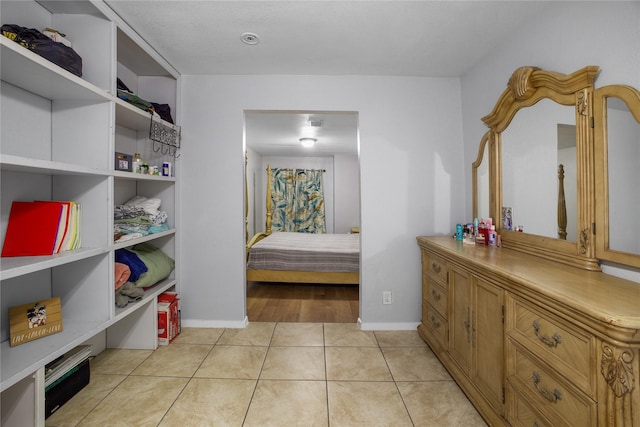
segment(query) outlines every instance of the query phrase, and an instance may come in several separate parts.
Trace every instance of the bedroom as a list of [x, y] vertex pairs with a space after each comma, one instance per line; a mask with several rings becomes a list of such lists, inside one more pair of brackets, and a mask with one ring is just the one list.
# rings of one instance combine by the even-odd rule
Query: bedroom
[[[322, 171], [321, 178], [324, 218], [327, 235], [337, 234], [341, 235], [352, 234], [359, 230], [360, 211], [359, 172], [357, 153], [357, 113], [349, 112], [289, 111], [245, 111], [245, 140], [247, 156], [247, 240], [254, 244], [256, 233], [265, 231], [266, 223], [265, 195], [269, 179], [267, 169], [290, 168]], [[344, 278], [335, 278], [331, 284], [318, 283], [326, 280], [313, 273], [309, 278], [297, 277], [273, 277], [272, 273], [264, 276], [261, 281], [248, 276], [247, 299], [247, 313], [249, 321], [256, 320], [338, 321], [355, 322], [358, 316], [359, 293], [356, 278], [350, 286]], [[316, 143], [309, 147], [304, 147], [298, 140], [302, 137], [314, 137]], [[333, 308], [323, 310], [328, 305]]]

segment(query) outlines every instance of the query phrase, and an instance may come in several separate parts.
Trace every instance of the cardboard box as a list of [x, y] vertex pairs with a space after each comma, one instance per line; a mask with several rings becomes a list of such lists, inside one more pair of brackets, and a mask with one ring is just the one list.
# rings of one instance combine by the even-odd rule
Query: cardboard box
[[179, 312], [179, 301], [178, 294], [174, 292], [164, 292], [158, 296], [158, 345], [168, 345], [178, 335], [180, 327]]
[[67, 39], [65, 37], [66, 35], [61, 33], [54, 29], [50, 28], [47, 28], [41, 32], [56, 42], [62, 43], [64, 45], [68, 47], [72, 47], [72, 46], [71, 42]]

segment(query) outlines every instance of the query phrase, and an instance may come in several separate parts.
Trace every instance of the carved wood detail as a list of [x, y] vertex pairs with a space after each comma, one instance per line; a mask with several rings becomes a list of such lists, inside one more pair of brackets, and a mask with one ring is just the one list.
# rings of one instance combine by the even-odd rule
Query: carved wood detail
[[576, 93], [576, 107], [577, 113], [581, 115], [586, 116], [588, 115], [588, 95], [586, 90], [579, 91], [581, 92]]
[[580, 249], [580, 254], [584, 255], [585, 254], [587, 253], [590, 246], [590, 231], [588, 228], [584, 228], [586, 229], [581, 230], [579, 239]]
[[612, 347], [603, 342], [602, 347], [601, 372], [607, 383], [618, 398], [634, 390], [635, 378], [632, 364], [634, 357], [632, 352], [625, 350], [620, 350]]

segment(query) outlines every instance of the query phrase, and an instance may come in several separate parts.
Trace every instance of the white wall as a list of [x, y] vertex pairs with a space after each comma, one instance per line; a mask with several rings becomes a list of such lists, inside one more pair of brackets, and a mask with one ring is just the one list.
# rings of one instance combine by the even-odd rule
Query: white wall
[[[486, 129], [480, 118], [490, 113], [513, 71], [520, 66], [529, 65], [563, 73], [570, 73], [588, 65], [600, 66], [600, 72], [596, 80], [596, 87], [612, 84], [626, 84], [638, 88], [640, 82], [640, 2], [554, 2], [553, 6], [537, 19], [506, 40], [501, 48], [486, 57], [461, 79], [462, 95], [465, 163], [470, 166], [465, 169], [467, 183], [471, 181], [471, 163], [475, 158], [479, 142]], [[634, 273], [605, 267], [605, 271], [618, 275], [624, 275], [637, 281], [640, 276]], [[471, 213], [471, 187], [467, 186], [467, 212]]]
[[[185, 325], [242, 326], [245, 316], [245, 281], [243, 168], [244, 158], [242, 143], [244, 110], [294, 110], [353, 111], [359, 113], [362, 247], [360, 315], [364, 328], [414, 328], [421, 319], [421, 276], [420, 255], [415, 239], [418, 235], [451, 233], [456, 222], [465, 220], [465, 164], [461, 157], [462, 148], [460, 91], [458, 79], [431, 78], [285, 76], [184, 76], [182, 80], [182, 126], [183, 132], [180, 182], [181, 208], [180, 226], [182, 259], [181, 290], [182, 313]], [[382, 305], [382, 290], [393, 291], [393, 305]]]
[[336, 155], [334, 158], [334, 178], [335, 182], [334, 189], [335, 205], [334, 203], [335, 221], [335, 233], [349, 233], [353, 227], [359, 227], [360, 223], [360, 194], [359, 165], [357, 155]]

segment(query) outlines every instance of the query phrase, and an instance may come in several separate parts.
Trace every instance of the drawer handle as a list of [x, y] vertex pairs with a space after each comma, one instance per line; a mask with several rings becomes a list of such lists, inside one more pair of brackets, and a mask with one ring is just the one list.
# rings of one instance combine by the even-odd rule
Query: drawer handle
[[533, 323], [533, 327], [536, 335], [541, 342], [550, 347], [557, 347], [558, 344], [562, 343], [562, 338], [557, 332], [550, 338], [546, 336], [540, 334], [539, 329], [540, 331], [540, 325], [537, 319]]
[[432, 326], [437, 329], [440, 325], [440, 323], [432, 314], [431, 318]]
[[441, 295], [435, 290], [432, 290], [432, 295], [435, 301], [439, 301], [441, 299]]
[[432, 264], [432, 270], [436, 273], [440, 273], [442, 267], [434, 262]]
[[535, 370], [532, 374], [532, 378], [535, 386], [539, 393], [546, 399], [550, 402], [555, 403], [562, 398], [562, 394], [559, 390], [555, 389], [551, 392], [550, 392], [545, 389], [539, 384], [540, 380], [539, 374]]

